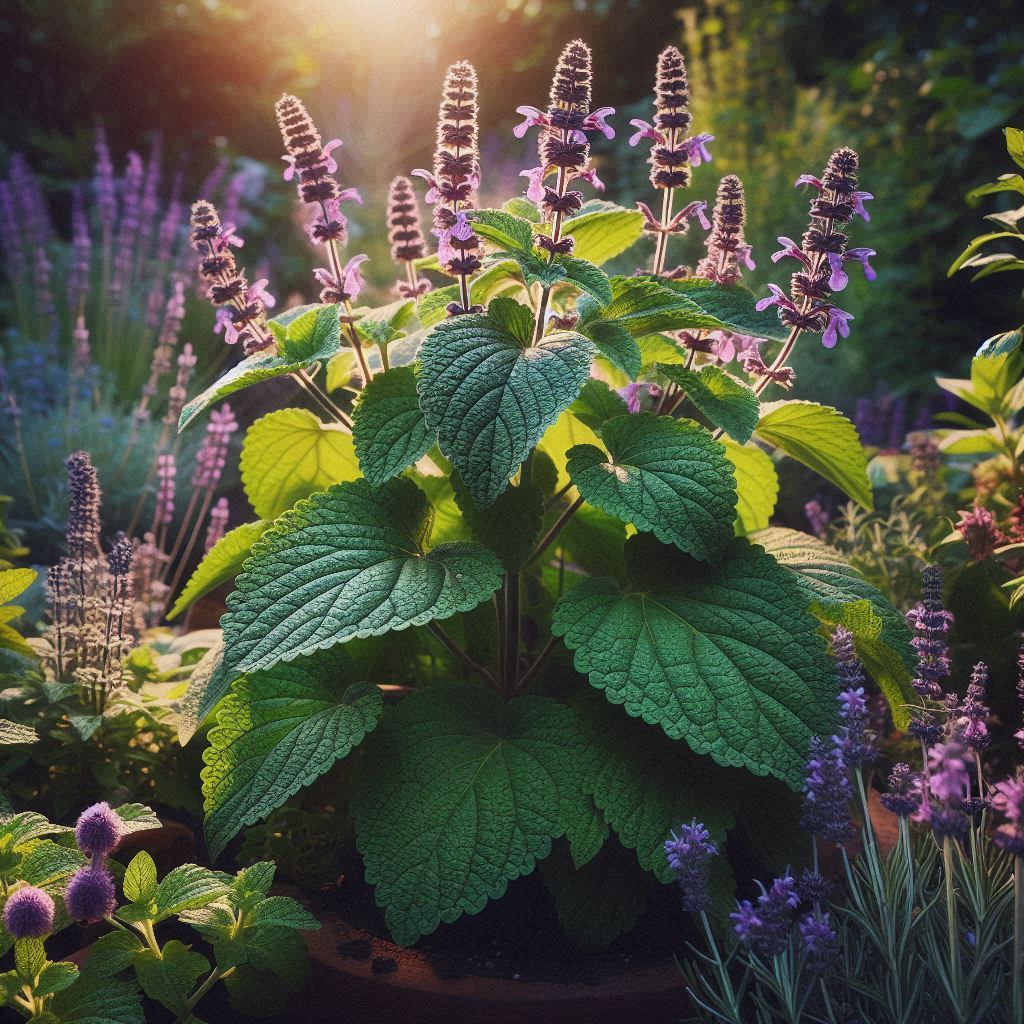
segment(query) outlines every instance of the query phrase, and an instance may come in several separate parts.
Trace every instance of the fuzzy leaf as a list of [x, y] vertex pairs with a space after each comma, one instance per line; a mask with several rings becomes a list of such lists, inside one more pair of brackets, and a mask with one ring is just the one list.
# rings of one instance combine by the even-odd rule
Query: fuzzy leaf
[[221, 704], [203, 758], [206, 767], [202, 771], [206, 840], [215, 859], [238, 830], [261, 820], [358, 746], [384, 710], [379, 688], [365, 683], [346, 685], [351, 673], [350, 661], [339, 652], [329, 655], [276, 665], [273, 669], [241, 678]]
[[116, 930], [100, 936], [91, 946], [87, 965], [89, 977], [110, 978], [131, 966], [135, 954], [144, 948], [140, 939], [133, 933], [123, 930]]
[[143, 849], [134, 856], [126, 868], [123, 884], [123, 889], [125, 898], [135, 903], [147, 902], [154, 897], [158, 883], [156, 866], [151, 855]]
[[763, 406], [756, 432], [759, 438], [776, 447], [833, 483], [866, 510], [873, 510], [873, 495], [867, 472], [867, 459], [855, 427], [844, 415], [833, 408], [806, 401], [792, 400], [773, 403]]
[[727, 439], [724, 443], [727, 458], [733, 464], [738, 498], [736, 508], [737, 514], [735, 529], [738, 535], [749, 534], [766, 528], [775, 509], [779, 491], [779, 480], [773, 461], [763, 450], [753, 444], [739, 445]]
[[627, 209], [611, 203], [595, 200], [585, 204], [577, 214], [563, 222], [562, 235], [574, 237], [573, 255], [599, 266], [620, 255], [638, 241], [643, 231], [643, 215], [638, 209]]
[[834, 732], [837, 719], [830, 663], [803, 594], [792, 575], [761, 549], [740, 538], [733, 539], [717, 567], [699, 563], [639, 536], [627, 543], [628, 586], [605, 579], [584, 579], [562, 597], [555, 609], [552, 628], [575, 654], [575, 667], [614, 704], [622, 704], [630, 715], [661, 726], [672, 739], [685, 739], [696, 753], [709, 755], [724, 766], [745, 767], [757, 774], [772, 774], [796, 788], [801, 783], [809, 739]]
[[227, 893], [228, 887], [219, 875], [209, 869], [193, 864], [185, 864], [170, 871], [158, 885], [153, 895], [156, 911], [153, 921], [157, 923], [182, 912], [207, 906]]
[[694, 303], [704, 316], [716, 322], [718, 328], [745, 335], [783, 342], [789, 334], [788, 329], [782, 326], [773, 308], [761, 312], [756, 309], [757, 297], [747, 288], [737, 285], [728, 286], [714, 283], [698, 276], [677, 280], [659, 279], [665, 288]]
[[307, 409], [289, 408], [272, 412], [256, 421], [247, 432], [240, 459], [242, 483], [253, 509], [261, 519], [275, 519], [302, 499], [333, 484], [358, 478], [360, 471], [351, 436], [337, 424], [324, 424]]
[[[475, 502], [484, 507], [493, 503], [546, 430], [576, 398], [588, 376], [593, 353], [592, 343], [576, 333], [549, 333], [537, 346], [527, 348], [491, 314], [458, 316], [435, 327], [422, 345], [418, 390], [428, 426], [437, 432], [441, 450], [456, 465]], [[495, 299], [491, 306], [512, 300]]]
[[531, 484], [511, 485], [491, 506], [481, 509], [474, 503], [457, 472], [451, 478], [456, 502], [475, 539], [495, 553], [508, 571], [517, 571], [525, 565], [540, 534], [544, 516], [544, 496], [539, 488]]
[[304, 501], [281, 517], [256, 544], [228, 602], [229, 611], [222, 619], [225, 641], [225, 663], [221, 671], [255, 671], [359, 637], [378, 635], [467, 611], [489, 597], [501, 585], [501, 566], [493, 554], [474, 543], [444, 544], [427, 551], [433, 514], [426, 496], [410, 479], [398, 478], [375, 490], [364, 480], [339, 484]]
[[199, 979], [210, 967], [205, 957], [186, 946], [178, 940], [172, 939], [163, 945], [160, 955], [148, 948], [138, 951], [134, 957], [134, 965], [140, 986], [146, 995], [180, 1016], [188, 1016], [188, 998]]
[[320, 928], [320, 923], [313, 915], [294, 899], [283, 896], [271, 896], [258, 903], [252, 910], [247, 923], [251, 928], [276, 927], [301, 930], [316, 930]]
[[126, 982], [95, 974], [86, 970], [76, 983], [55, 995], [49, 1007], [61, 1024], [145, 1024], [145, 1017], [138, 987], [134, 982]]
[[166, 618], [174, 619], [198, 600], [224, 583], [234, 578], [240, 571], [254, 544], [270, 525], [269, 521], [259, 520], [253, 523], [243, 524], [229, 531], [206, 553], [182, 590]]
[[628, 410], [625, 400], [606, 383], [592, 378], [585, 383], [578, 398], [570, 408], [571, 414], [592, 430], [599, 431], [607, 420], [627, 414]]
[[574, 484], [589, 503], [643, 531], [653, 532], [662, 542], [675, 544], [683, 551], [703, 560], [717, 560], [732, 536], [732, 522], [737, 499], [732, 468], [725, 456], [724, 447], [694, 422], [649, 414], [624, 415], [606, 421], [600, 433], [608, 453], [590, 445], [575, 447], [568, 452], [568, 470]]
[[739, 444], [744, 444], [749, 440], [758, 424], [760, 404], [757, 396], [751, 387], [715, 365], [707, 365], [698, 371], [688, 370], [676, 365], [659, 364], [657, 370], [685, 391], [688, 398], [693, 404], [714, 426], [719, 427]]
[[161, 823], [152, 809], [147, 806], [137, 803], [127, 803], [113, 809], [121, 820], [121, 831], [123, 835], [161, 827]]
[[573, 715], [569, 709], [546, 698], [525, 695], [505, 704], [491, 691], [478, 686], [435, 685], [406, 697], [387, 717], [366, 746], [353, 787], [352, 810], [367, 881], [376, 886], [376, 900], [386, 911], [386, 921], [396, 941], [406, 945], [463, 915], [481, 912], [488, 899], [501, 898], [511, 880], [528, 873], [550, 852], [551, 841], [565, 831], [559, 804], [566, 798], [565, 787], [576, 779]]

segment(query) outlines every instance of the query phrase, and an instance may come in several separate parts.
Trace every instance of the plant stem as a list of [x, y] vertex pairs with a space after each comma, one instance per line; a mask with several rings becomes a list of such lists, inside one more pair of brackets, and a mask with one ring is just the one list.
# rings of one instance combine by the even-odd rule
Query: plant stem
[[532, 562], [541, 556], [546, 549], [555, 539], [572, 518], [584, 502], [584, 498], [580, 495], [563, 513], [560, 517], [552, 526], [538, 544], [530, 560]]
[[485, 667], [477, 662], [435, 621], [427, 625], [431, 633], [438, 639], [447, 650], [468, 668], [480, 675], [483, 679], [500, 692], [501, 688], [492, 673]]
[[519, 686], [521, 644], [520, 625], [520, 578], [518, 573], [510, 572], [505, 574], [504, 591], [504, 658], [502, 672], [502, 691], [507, 699], [515, 695]]
[[520, 693], [525, 692], [533, 682], [537, 678], [553, 650], [556, 642], [556, 636], [551, 636], [539, 654], [522, 678], [518, 691]]
[[957, 918], [953, 872], [953, 839], [946, 835], [943, 839], [943, 860], [945, 881], [948, 941], [951, 979], [955, 990], [958, 1010], [961, 1002], [961, 967], [958, 953]]
[[222, 971], [216, 966], [192, 995], [187, 998], [185, 1011], [176, 1018], [174, 1024], [180, 1024], [189, 1019], [192, 1010], [218, 980], [229, 977], [235, 970], [234, 966]]

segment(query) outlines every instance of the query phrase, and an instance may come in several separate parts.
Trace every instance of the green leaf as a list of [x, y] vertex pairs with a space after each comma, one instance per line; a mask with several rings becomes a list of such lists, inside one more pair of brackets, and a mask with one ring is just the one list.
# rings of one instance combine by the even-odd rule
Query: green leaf
[[502, 206], [502, 210], [517, 217], [528, 220], [533, 224], [539, 224], [541, 219], [540, 214], [535, 204], [522, 196], [516, 196], [506, 201]]
[[597, 857], [581, 868], [574, 868], [571, 858], [560, 846], [541, 865], [541, 874], [546, 885], [553, 895], [559, 922], [567, 939], [575, 947], [586, 950], [603, 950], [622, 934], [631, 929], [647, 907], [650, 896], [657, 887], [656, 879], [639, 868], [634, 857], [618, 843], [613, 842], [605, 845]]
[[[421, 404], [429, 427], [437, 432], [441, 450], [457, 466], [476, 504], [486, 507], [494, 502], [546, 430], [577, 397], [588, 376], [594, 348], [588, 340], [574, 333], [547, 334], [538, 345], [528, 348], [489, 314], [458, 316], [435, 327], [423, 343], [418, 384]], [[492, 306], [509, 300], [495, 299]]]
[[35, 988], [36, 997], [53, 994], [67, 988], [76, 982], [79, 977], [79, 969], [77, 965], [71, 962], [60, 961], [48, 963], [40, 973], [39, 981]]
[[[816, 615], [831, 627], [841, 622], [853, 633], [857, 654], [888, 700], [897, 728], [905, 728], [910, 719], [905, 705], [916, 702], [910, 682], [914, 659], [910, 646], [910, 634], [903, 616], [889, 602], [882, 593], [846, 562], [838, 551], [813, 536], [789, 529], [773, 528], [756, 534], [752, 539], [763, 547], [783, 566], [793, 573], [810, 606], [817, 605]], [[866, 600], [868, 608], [861, 607]]]
[[136, 953], [145, 948], [142, 942], [134, 933], [123, 930], [115, 930], [99, 937], [91, 946], [87, 963], [87, 970], [90, 977], [110, 978], [131, 966]]
[[213, 857], [218, 857], [225, 845], [242, 828], [262, 819], [352, 751], [374, 727], [384, 707], [379, 688], [365, 683], [348, 684], [352, 665], [339, 651], [331, 655], [276, 665], [273, 669], [241, 678], [221, 704], [203, 758], [206, 767], [202, 771], [206, 838]]
[[696, 753], [708, 754], [722, 765], [745, 767], [757, 774], [773, 774], [795, 788], [801, 784], [810, 737], [834, 732], [837, 720], [831, 666], [802, 592], [790, 573], [762, 550], [739, 538], [731, 542], [719, 566], [702, 565], [639, 536], [626, 544], [630, 583], [625, 588], [612, 580], [584, 579], [562, 597], [555, 609], [552, 628], [575, 654], [575, 667], [614, 704], [622, 704], [630, 715], [661, 726], [672, 739], [685, 739]]
[[265, 519], [252, 523], [243, 524], [229, 531], [206, 553], [182, 590], [167, 616], [169, 620], [174, 619], [201, 598], [237, 575], [240, 571], [254, 544], [270, 525]]
[[391, 342], [406, 335], [404, 328], [410, 325], [415, 315], [415, 301], [410, 298], [401, 298], [383, 306], [369, 309], [361, 308], [354, 310], [356, 316], [355, 327], [358, 333], [372, 344], [385, 346]]
[[757, 297], [745, 287], [736, 285], [728, 286], [711, 282], [703, 278], [692, 277], [678, 280], [659, 279], [665, 288], [694, 303], [700, 310], [703, 316], [715, 322], [718, 328], [750, 336], [783, 342], [788, 335], [788, 330], [783, 327], [773, 309], [758, 311], [756, 307]]
[[610, 834], [610, 830], [607, 822], [595, 803], [592, 795], [581, 791], [577, 799], [567, 807], [565, 817], [566, 837], [572, 863], [578, 869], [590, 862], [601, 850]]
[[444, 544], [427, 551], [432, 518], [428, 499], [410, 479], [402, 477], [375, 489], [362, 480], [339, 484], [304, 501], [281, 517], [256, 544], [228, 602], [229, 611], [222, 619], [226, 650], [224, 671], [255, 671], [359, 637], [378, 635], [467, 611], [492, 595], [502, 581], [501, 565], [492, 553], [473, 543]]
[[533, 229], [529, 221], [502, 210], [473, 210], [467, 214], [475, 233], [482, 239], [495, 246], [504, 253], [512, 255], [533, 254]]
[[30, 850], [21, 861], [17, 874], [19, 879], [31, 885], [50, 890], [63, 887], [63, 883], [86, 862], [85, 857], [74, 847], [63, 846], [48, 840], [34, 841]]
[[1010, 156], [1017, 165], [1024, 168], [1024, 131], [1010, 127], [1005, 127], [1004, 131], [1006, 142], [1007, 151]]
[[397, 943], [406, 945], [465, 914], [479, 913], [488, 900], [502, 897], [510, 880], [530, 872], [550, 852], [551, 841], [565, 831], [559, 803], [569, 797], [565, 789], [575, 778], [573, 716], [569, 709], [546, 698], [525, 695], [505, 704], [489, 688], [437, 684], [406, 697], [386, 718], [367, 745], [353, 785], [352, 810], [367, 881], [376, 886], [376, 900], [386, 911], [386, 921]]
[[38, 736], [34, 728], [0, 717], [0, 746], [7, 746], [33, 743], [38, 740]]
[[241, 869], [236, 874], [235, 878], [230, 884], [231, 889], [240, 906], [245, 904], [251, 897], [256, 896], [265, 897], [269, 891], [272, 884], [277, 867], [273, 861], [262, 861]]
[[74, 830], [66, 826], [54, 825], [42, 815], [35, 812], [20, 812], [0, 821], [0, 849], [13, 849], [35, 839], [50, 835], [70, 833]]
[[240, 469], [244, 490], [255, 512], [262, 519], [273, 520], [312, 493], [324, 490], [332, 484], [359, 478], [360, 471], [351, 436], [338, 424], [324, 424], [307, 409], [289, 408], [272, 412], [256, 421], [247, 432], [240, 459]]
[[580, 727], [582, 787], [592, 798], [624, 847], [635, 851], [639, 866], [667, 884], [675, 878], [665, 858], [664, 844], [673, 830], [695, 818], [706, 826], [720, 849], [724, 846], [726, 831], [734, 826], [737, 797], [724, 773], [695, 758], [684, 745], [669, 739], [661, 732], [634, 720], [593, 692], [579, 695], [572, 705]]
[[19, 977], [27, 984], [34, 985], [35, 981], [47, 962], [43, 940], [36, 938], [29, 938], [25, 939], [17, 939], [14, 944], [14, 959], [15, 969]]
[[691, 421], [638, 413], [609, 419], [600, 432], [608, 453], [589, 445], [574, 447], [568, 454], [569, 476], [587, 502], [643, 531], [653, 532], [659, 538], [700, 559], [716, 561], [732, 537], [732, 522], [737, 499], [732, 471], [723, 446], [712, 439], [708, 432]]
[[727, 458], [733, 464], [738, 498], [736, 509], [737, 513], [735, 528], [738, 535], [749, 534], [766, 528], [775, 509], [779, 491], [778, 476], [771, 458], [754, 444], [739, 445], [727, 439], [724, 443]]
[[186, 864], [174, 869], [159, 883], [153, 897], [156, 908], [154, 924], [183, 912], [206, 906], [227, 893], [228, 887], [219, 875], [208, 869], [194, 864]]
[[867, 460], [856, 429], [852, 423], [836, 409], [807, 401], [791, 400], [764, 405], [756, 433], [762, 440], [776, 447], [833, 483], [866, 510], [873, 510], [873, 496], [867, 472]]
[[604, 305], [612, 301], [611, 286], [607, 275], [592, 263], [576, 256], [562, 255], [557, 257], [555, 261], [557, 265], [564, 269], [564, 280], [574, 285], [587, 294], [592, 296]]
[[246, 357], [220, 377], [215, 383], [183, 407], [178, 424], [179, 432], [189, 425], [201, 412], [230, 395], [260, 382], [307, 368], [318, 362], [327, 362], [340, 348], [340, 327], [336, 306], [320, 306], [309, 309], [286, 326], [282, 324], [287, 313], [270, 322], [272, 327], [277, 326], [276, 334], [284, 337], [279, 342], [280, 354], [262, 352]]
[[569, 411], [581, 422], [593, 430], [599, 432], [605, 422], [609, 419], [629, 413], [624, 399], [608, 385], [602, 381], [591, 378], [584, 384], [579, 397], [570, 407]]
[[209, 970], [210, 965], [206, 958], [178, 940], [173, 939], [164, 944], [159, 955], [149, 947], [141, 950], [134, 956], [134, 965], [140, 986], [146, 995], [180, 1016], [188, 1016], [188, 998], [200, 977]]
[[[309, 971], [308, 955], [305, 940], [294, 927], [274, 926], [265, 926], [254, 930], [247, 929], [242, 935], [244, 952], [250, 964], [258, 970], [271, 972], [291, 990], [298, 991], [302, 988]], [[303, 923], [302, 929], [318, 928], [319, 924], [311, 918], [313, 924]]]
[[180, 703], [178, 729], [179, 742], [183, 746], [187, 744], [207, 715], [223, 697], [238, 674], [225, 667], [223, 663], [224, 648], [222, 635], [216, 639], [194, 668], [185, 694]]
[[39, 575], [36, 571], [27, 568], [0, 569], [0, 605], [5, 604], [17, 597], [29, 588]]
[[146, 902], [154, 897], [158, 883], [156, 865], [149, 853], [143, 850], [135, 855], [126, 869], [123, 883], [124, 897], [133, 902]]
[[572, 236], [575, 241], [573, 255], [599, 266], [620, 255], [633, 245], [642, 236], [644, 217], [638, 209], [626, 209], [611, 203], [594, 200], [585, 204], [576, 215], [564, 221], [562, 227], [562, 236]]
[[[520, 278], [517, 264], [511, 261], [503, 261], [485, 269], [475, 276], [470, 284], [472, 302], [476, 304], [485, 304], [495, 295], [509, 289], [521, 289], [523, 284]], [[429, 328], [445, 320], [448, 315], [446, 309], [448, 303], [460, 300], [459, 289], [457, 284], [430, 291], [417, 301], [416, 311], [419, 319], [423, 326]]]
[[161, 827], [161, 823], [152, 809], [147, 806], [137, 803], [127, 803], [114, 808], [115, 812], [121, 820], [121, 834], [125, 835], [137, 832]]
[[495, 553], [507, 571], [518, 571], [526, 564], [540, 535], [545, 509], [544, 496], [539, 488], [531, 484], [511, 485], [491, 506], [481, 509], [474, 502], [457, 472], [452, 477], [455, 500], [475, 539]]
[[428, 429], [420, 407], [416, 387], [416, 375], [412, 366], [394, 368], [374, 377], [361, 392], [353, 411], [353, 439], [360, 466], [365, 477], [374, 485], [379, 485], [400, 473], [423, 457], [435, 441], [435, 434]]
[[751, 387], [728, 373], [719, 366], [709, 365], [703, 367], [698, 371], [688, 370], [676, 365], [659, 364], [657, 370], [686, 392], [687, 397], [693, 404], [714, 426], [719, 427], [741, 445], [749, 440], [758, 424], [760, 409], [759, 399]]
[[273, 926], [301, 930], [316, 930], [320, 928], [320, 922], [296, 900], [283, 896], [271, 896], [258, 903], [251, 912], [247, 920], [247, 927], [256, 928]]
[[1024, 195], [1024, 177], [1018, 174], [1005, 174], [1000, 176], [996, 182], [988, 183], [968, 192], [966, 197], [970, 202], [988, 195], [1009, 191], [1013, 191]]
[[86, 969], [75, 984], [55, 995], [50, 1008], [62, 1024], [146, 1024], [140, 995], [134, 982], [125, 982], [94, 974]]

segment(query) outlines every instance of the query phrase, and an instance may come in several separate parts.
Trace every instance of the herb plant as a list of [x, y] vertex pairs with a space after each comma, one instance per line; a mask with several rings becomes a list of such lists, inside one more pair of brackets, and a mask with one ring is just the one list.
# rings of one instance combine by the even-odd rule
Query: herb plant
[[[452, 66], [444, 82], [434, 167], [424, 171], [438, 254], [427, 256], [408, 182], [392, 185], [389, 227], [401, 275], [396, 302], [377, 308], [358, 307], [363, 256], [342, 257], [347, 231], [336, 159], [298, 98], [285, 96], [277, 106], [288, 170], [310, 215], [309, 234], [328, 265], [316, 270], [322, 301], [269, 318], [261, 283], [251, 286], [233, 254], [241, 240], [205, 199], [193, 206], [192, 237], [211, 299], [243, 359], [181, 412], [182, 430], [231, 392], [288, 374], [326, 418], [296, 408], [274, 411], [252, 426], [243, 445], [241, 478], [259, 520], [231, 531], [209, 552], [179, 598], [179, 608], [236, 573], [219, 651], [198, 668], [186, 700], [184, 734], [212, 718], [203, 776], [207, 842], [216, 856], [242, 828], [265, 817], [343, 758], [356, 756], [349, 808], [366, 871], [396, 941], [407, 944], [499, 897], [565, 837], [572, 869], [544, 873], [567, 922], [582, 871], [606, 900], [671, 879], [660, 848], [673, 823], [697, 815], [720, 844], [757, 775], [799, 789], [809, 741], [838, 728], [835, 689], [822, 632], [842, 622], [901, 719], [911, 694], [906, 627], [881, 595], [814, 536], [767, 528], [778, 488], [773, 458], [794, 457], [870, 508], [866, 461], [854, 427], [839, 411], [804, 400], [762, 400], [767, 389], [793, 386], [789, 355], [804, 336], [818, 334], [827, 349], [849, 334], [851, 316], [834, 301], [856, 262], [872, 277], [871, 250], [848, 244], [852, 217], [868, 219], [854, 151], [837, 149], [820, 178], [800, 177], [811, 190], [809, 227], [799, 244], [785, 237], [775, 258], [795, 261], [791, 285], [759, 301], [738, 282], [753, 257], [743, 238], [744, 188], [735, 175], [722, 179], [710, 222], [701, 201], [675, 205], [710, 156], [710, 136], [691, 133], [685, 67], [674, 47], [658, 59], [653, 122], [637, 122], [633, 143], [648, 140], [656, 203], [632, 210], [584, 197], [582, 187], [601, 189], [589, 148], [596, 133], [612, 138], [611, 109], [593, 104], [590, 49], [574, 40], [560, 56], [546, 108], [523, 106], [516, 137], [538, 131], [538, 164], [523, 172], [527, 192], [499, 209], [478, 209], [477, 75], [465, 62]], [[692, 273], [667, 258], [692, 219], [708, 227], [707, 254]], [[600, 269], [645, 236], [655, 241], [652, 265], [632, 277]], [[604, 845], [611, 831], [636, 860], [638, 882], [619, 877]], [[385, 706], [382, 682], [397, 683], [404, 696]]]

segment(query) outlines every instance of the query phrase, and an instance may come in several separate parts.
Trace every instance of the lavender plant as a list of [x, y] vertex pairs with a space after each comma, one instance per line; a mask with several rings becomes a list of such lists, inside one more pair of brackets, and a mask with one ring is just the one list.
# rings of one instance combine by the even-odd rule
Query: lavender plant
[[[303, 984], [308, 968], [305, 944], [300, 932], [320, 928], [316, 919], [292, 898], [268, 894], [276, 870], [272, 862], [259, 862], [230, 876], [189, 863], [175, 868], [160, 880], [153, 858], [143, 849], [124, 868], [111, 859], [122, 839], [131, 833], [160, 826], [151, 809], [136, 803], [113, 808], [100, 802], [81, 813], [74, 829], [53, 824], [39, 814], [27, 812], [0, 819], [0, 848], [5, 852], [0, 872], [0, 952], [13, 951], [13, 968], [0, 975], [0, 1004], [29, 1021], [115, 1020], [122, 1024], [142, 1024], [148, 1017], [142, 996], [166, 1009], [176, 1023], [194, 1019], [193, 1011], [218, 982], [225, 983], [232, 1006], [242, 1012], [276, 1013]], [[109, 927], [92, 944], [85, 965], [47, 958], [46, 941], [75, 923]], [[161, 934], [171, 926], [192, 928], [196, 935], [191, 945]]]
[[[396, 939], [406, 944], [498, 897], [566, 837], [571, 865], [544, 874], [564, 911], [579, 871], [604, 879], [618, 861], [604, 841], [615, 830], [640, 887], [671, 880], [659, 844], [682, 810], [707, 822], [708, 842], [722, 844], [744, 788], [738, 769], [799, 789], [809, 740], [840, 727], [821, 627], [840, 621], [900, 715], [911, 691], [908, 634], [897, 612], [832, 550], [795, 531], [766, 531], [778, 488], [771, 452], [799, 459], [870, 508], [866, 461], [852, 424], [837, 411], [806, 401], [760, 401], [766, 387], [793, 380], [788, 358], [801, 335], [846, 336], [849, 317], [832, 300], [845, 283], [844, 258], [866, 260], [867, 251], [849, 248], [845, 226], [863, 207], [855, 153], [838, 150], [818, 183], [791, 295], [759, 302], [739, 281], [752, 255], [743, 237], [744, 187], [734, 175], [719, 182], [705, 258], [694, 273], [663, 274], [666, 241], [682, 224], [673, 197], [709, 159], [706, 136], [690, 136], [683, 58], [668, 50], [659, 63], [651, 179], [664, 193], [662, 217], [584, 197], [584, 187], [601, 191], [590, 143], [614, 137], [611, 108], [597, 105], [590, 47], [575, 39], [557, 61], [547, 106], [520, 106], [516, 138], [536, 129], [538, 161], [523, 172], [526, 192], [497, 209], [481, 209], [477, 75], [462, 61], [445, 75], [434, 168], [424, 172], [437, 246], [436, 263], [426, 253], [407, 181], [391, 184], [388, 221], [395, 257], [410, 268], [395, 303], [360, 307], [362, 254], [347, 257], [337, 162], [301, 101], [285, 96], [277, 107], [288, 167], [330, 265], [317, 271], [322, 301], [269, 316], [237, 276], [211, 293], [238, 329], [259, 334], [240, 363], [181, 410], [182, 431], [230, 394], [273, 377], [290, 376], [315, 400], [323, 418], [297, 408], [272, 411], [246, 433], [241, 477], [256, 518], [217, 539], [174, 605], [177, 612], [228, 577], [237, 576], [222, 624], [223, 648], [202, 664], [184, 701], [183, 736], [211, 721], [203, 775], [207, 841], [214, 854], [346, 757], [355, 762], [350, 810], [366, 873]], [[202, 200], [192, 228], [207, 273], [238, 243]], [[600, 266], [628, 249], [657, 223], [656, 273], [609, 277]], [[345, 387], [326, 389], [317, 374], [346, 361]], [[406, 694], [387, 710], [377, 683], [386, 678]], [[618, 881], [595, 886], [614, 898], [623, 891]]]

